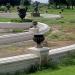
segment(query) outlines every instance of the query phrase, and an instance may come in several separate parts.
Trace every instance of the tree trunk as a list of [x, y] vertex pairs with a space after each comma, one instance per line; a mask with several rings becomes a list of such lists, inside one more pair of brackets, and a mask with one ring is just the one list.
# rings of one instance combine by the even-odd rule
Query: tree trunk
[[72, 4], [72, 9], [73, 11], [73, 7], [74, 7]]
[[67, 9], [70, 9], [70, 7], [68, 3], [67, 5]]

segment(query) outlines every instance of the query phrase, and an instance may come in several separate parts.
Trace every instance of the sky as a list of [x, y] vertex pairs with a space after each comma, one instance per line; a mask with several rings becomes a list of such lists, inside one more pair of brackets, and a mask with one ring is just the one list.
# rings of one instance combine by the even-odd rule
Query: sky
[[34, 1], [38, 1], [42, 3], [48, 3], [48, 0], [32, 0]]

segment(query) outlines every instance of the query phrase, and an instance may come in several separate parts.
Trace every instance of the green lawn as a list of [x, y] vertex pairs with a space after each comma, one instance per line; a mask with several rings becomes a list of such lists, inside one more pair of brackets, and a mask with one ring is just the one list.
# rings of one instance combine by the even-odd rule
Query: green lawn
[[12, 18], [14, 19], [10, 18], [0, 18], [0, 22], [17, 22], [21, 20], [17, 18], [16, 19]]
[[59, 69], [53, 70], [49, 69], [41, 71], [31, 74], [28, 75], [75, 75], [75, 66], [70, 66], [68, 67], [63, 67]]

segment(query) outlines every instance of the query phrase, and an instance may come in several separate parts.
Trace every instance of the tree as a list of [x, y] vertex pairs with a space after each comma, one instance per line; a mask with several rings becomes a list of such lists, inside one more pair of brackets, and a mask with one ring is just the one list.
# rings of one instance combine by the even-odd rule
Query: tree
[[0, 0], [0, 5], [7, 5], [5, 4], [10, 3], [10, 5], [15, 6], [16, 5], [20, 5], [20, 0]]
[[19, 5], [20, 5], [20, 0], [11, 0], [9, 1], [12, 6]]
[[58, 5], [60, 9], [62, 5], [66, 5], [68, 10], [69, 8], [70, 10], [70, 6], [72, 6], [72, 10], [75, 4], [75, 0], [49, 0], [49, 5], [52, 4], [54, 4], [57, 9], [57, 7]]
[[48, 0], [48, 7], [49, 9], [52, 4], [53, 6], [54, 1], [55, 0]]
[[7, 2], [6, 6], [8, 11], [9, 11], [11, 7], [9, 2], [8, 4]]
[[75, 0], [71, 0], [72, 9], [73, 9], [75, 4]]
[[31, 0], [21, 0], [20, 3], [20, 5], [27, 6], [29, 6], [31, 4]]

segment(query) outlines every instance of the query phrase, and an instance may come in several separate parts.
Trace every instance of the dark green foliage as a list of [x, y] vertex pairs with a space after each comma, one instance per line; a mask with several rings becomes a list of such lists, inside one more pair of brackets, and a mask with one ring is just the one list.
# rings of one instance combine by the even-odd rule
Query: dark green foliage
[[6, 9], [6, 7], [5, 6], [1, 6], [0, 9], [0, 11], [5, 11]]
[[10, 3], [7, 3], [6, 8], [7, 6], [7, 10], [10, 10], [10, 6], [11, 8]]
[[67, 6], [67, 9], [70, 9], [70, 6], [72, 6], [72, 10], [75, 5], [75, 0], [49, 0], [48, 3], [49, 1], [49, 6], [48, 7], [53, 4], [55, 7], [56, 8], [62, 8], [62, 4], [63, 5]]
[[16, 5], [20, 5], [20, 0], [0, 0], [0, 5], [4, 5], [2, 4], [7, 5], [5, 4], [9, 3], [13, 6]]
[[20, 5], [20, 0], [10, 0], [10, 4], [13, 6], [18, 5]]
[[31, 0], [20, 0], [20, 5], [28, 7], [31, 3]]

